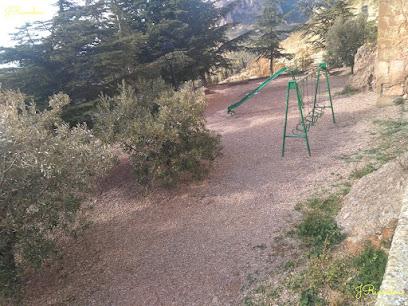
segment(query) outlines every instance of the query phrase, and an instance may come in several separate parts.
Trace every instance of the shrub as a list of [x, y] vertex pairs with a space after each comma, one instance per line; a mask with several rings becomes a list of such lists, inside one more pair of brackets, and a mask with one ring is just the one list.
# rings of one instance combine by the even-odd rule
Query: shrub
[[167, 185], [173, 185], [178, 183], [182, 174], [189, 174], [195, 179], [199, 179], [207, 173], [213, 162], [221, 153], [220, 136], [211, 135], [210, 131], [205, 127], [204, 111], [206, 104], [203, 94], [194, 92], [190, 83], [177, 93], [160, 80], [149, 82], [139, 81], [135, 90], [123, 83], [120, 87], [120, 95], [112, 98], [102, 96], [98, 109], [98, 115], [95, 119], [95, 127], [104, 140], [112, 143], [117, 141], [130, 156], [137, 182], [144, 186], [150, 188], [155, 180], [163, 182]]
[[296, 232], [299, 238], [305, 243], [312, 246], [322, 248], [326, 242], [330, 245], [336, 244], [340, 242], [345, 238], [337, 224], [333, 218], [329, 217], [325, 217], [321, 215], [314, 213], [307, 213], [303, 219], [302, 223], [297, 226]]
[[367, 24], [366, 15], [363, 14], [354, 19], [345, 20], [341, 17], [337, 18], [332, 27], [328, 30], [326, 38], [327, 46], [326, 60], [329, 64], [337, 66], [342, 63], [351, 68], [352, 75], [354, 71], [354, 58], [357, 51], [364, 43], [366, 39], [368, 31]]
[[344, 87], [341, 91], [337, 93], [337, 95], [341, 95], [350, 96], [359, 92], [359, 90], [350, 86], [348, 86], [348, 85]]
[[352, 281], [350, 284], [350, 291], [355, 293], [355, 288], [361, 285], [373, 285], [376, 291], [379, 290], [382, 282], [385, 271], [388, 258], [386, 254], [383, 250], [379, 249], [374, 249], [369, 243], [360, 255], [354, 259], [354, 264], [359, 273]]
[[303, 48], [295, 55], [294, 60], [296, 67], [297, 68], [301, 71], [306, 71], [310, 67], [313, 62], [312, 52], [306, 48]]
[[69, 96], [62, 94], [54, 95], [50, 100], [51, 110], [39, 112], [34, 104], [27, 105], [22, 94], [12, 91], [0, 91], [0, 302], [16, 298], [20, 283], [20, 277], [26, 268], [39, 268], [42, 262], [55, 252], [55, 243], [56, 231], [60, 234], [67, 234], [73, 230], [76, 216], [86, 192], [90, 190], [93, 177], [100, 176], [109, 166], [109, 158], [101, 142], [97, 140], [85, 125], [79, 125], [72, 129], [60, 119], [61, 108], [69, 103]]

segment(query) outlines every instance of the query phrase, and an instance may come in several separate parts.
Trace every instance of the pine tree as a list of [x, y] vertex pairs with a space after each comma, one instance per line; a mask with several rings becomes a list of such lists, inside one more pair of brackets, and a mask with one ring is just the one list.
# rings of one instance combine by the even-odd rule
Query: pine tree
[[291, 56], [288, 54], [282, 53], [282, 49], [280, 46], [280, 42], [284, 36], [288, 31], [282, 29], [282, 26], [285, 22], [284, 16], [281, 11], [277, 0], [270, 0], [263, 3], [262, 13], [255, 26], [255, 34], [258, 36], [252, 40], [252, 46], [247, 49], [249, 51], [270, 60], [270, 70], [271, 76], [274, 72], [273, 70], [274, 60], [276, 59]]
[[[162, 47], [167, 39], [174, 47], [176, 58], [171, 59], [178, 62], [174, 65], [177, 81], [185, 81], [200, 78], [205, 79], [204, 75], [213, 69], [230, 66], [224, 55], [227, 51], [237, 50], [240, 41], [247, 37], [243, 36], [230, 40], [225, 33], [234, 25], [230, 24], [220, 26], [219, 22], [239, 1], [232, 2], [229, 6], [222, 8], [217, 8], [212, 1], [191, 0], [153, 1], [135, 0], [129, 12], [132, 12], [135, 23], [134, 27], [149, 36], [148, 45], [150, 52], [150, 62], [154, 63], [163, 59], [165, 52]], [[166, 77], [168, 73], [164, 71], [162, 76]]]
[[[58, 13], [52, 20], [24, 26], [15, 36], [17, 46], [10, 48], [3, 48], [0, 54], [0, 63], [18, 62], [19, 68], [3, 70], [0, 79], [6, 88], [19, 89], [36, 100], [37, 104], [46, 103], [50, 95], [60, 92], [70, 95], [73, 102], [66, 110], [64, 118], [73, 123], [90, 119], [89, 112], [94, 108], [94, 103], [102, 90], [105, 94], [114, 95], [117, 91], [117, 84], [124, 80], [131, 83], [136, 81], [139, 77], [150, 79], [169, 75], [165, 58], [166, 53], [162, 46], [167, 39], [176, 49], [172, 52], [176, 77], [179, 82], [201, 78], [212, 69], [229, 66], [229, 61], [223, 56], [227, 51], [236, 50], [242, 37], [231, 40], [226, 36], [226, 32], [232, 25], [219, 26], [218, 22], [235, 3], [223, 8], [217, 8], [212, 1], [198, 0], [168, 0], [164, 1], [128, 0], [87, 0], [83, 6], [67, 0], [58, 0]], [[50, 33], [42, 38], [35, 35], [40, 30]]]
[[307, 38], [307, 42], [311, 44], [315, 50], [326, 48], [326, 38], [328, 31], [334, 24], [337, 17], [341, 17], [346, 21], [354, 15], [351, 11], [350, 0], [321, 0], [313, 1], [303, 0], [302, 3], [304, 3], [303, 12], [310, 17], [308, 21], [298, 28], [303, 32], [303, 37]]
[[[59, 10], [57, 15], [51, 20], [47, 22], [38, 22], [32, 25], [28, 24], [21, 28], [14, 38], [18, 43], [14, 48], [3, 48], [3, 52], [0, 56], [1, 63], [18, 62], [19, 68], [8, 70], [0, 77], [0, 81], [7, 87], [20, 90], [30, 96], [35, 98], [38, 104], [45, 103], [50, 95], [60, 92], [69, 93], [73, 102], [64, 113], [71, 113], [64, 117], [73, 123], [80, 121], [88, 121], [82, 114], [93, 108], [93, 102], [103, 90], [106, 94], [113, 94], [117, 89], [117, 85], [121, 80], [130, 78], [140, 60], [143, 45], [146, 40], [144, 36], [137, 32], [133, 32], [129, 35], [123, 35], [119, 21], [108, 15], [110, 8], [105, 1], [88, 2], [83, 7], [64, 0], [60, 0], [57, 4]], [[49, 35], [41, 39], [35, 36], [41, 30], [47, 30]]]

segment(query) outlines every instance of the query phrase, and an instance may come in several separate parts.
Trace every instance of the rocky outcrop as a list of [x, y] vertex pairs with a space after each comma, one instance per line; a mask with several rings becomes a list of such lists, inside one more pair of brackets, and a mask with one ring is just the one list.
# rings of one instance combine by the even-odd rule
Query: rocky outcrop
[[[262, 6], [263, 0], [242, 0], [242, 2], [232, 11], [228, 13], [225, 17], [220, 23], [222, 25], [230, 23], [240, 23], [248, 25], [253, 25], [256, 17], [260, 15]], [[232, 0], [224, 0], [217, 3], [217, 6], [225, 6], [229, 4]]]
[[336, 219], [337, 222], [348, 235], [347, 241], [351, 243], [358, 243], [377, 235], [381, 235], [384, 229], [392, 227], [398, 219], [400, 214], [403, 196], [404, 191], [408, 181], [408, 158], [405, 156], [386, 164], [377, 171], [365, 176], [352, 186], [349, 194], [345, 197], [343, 206]]
[[355, 56], [354, 67], [354, 75], [351, 76], [345, 85], [358, 89], [363, 90], [374, 90], [376, 87], [376, 79], [375, 75], [376, 71], [376, 57], [377, 51], [377, 47], [369, 44], [365, 44], [359, 48]]

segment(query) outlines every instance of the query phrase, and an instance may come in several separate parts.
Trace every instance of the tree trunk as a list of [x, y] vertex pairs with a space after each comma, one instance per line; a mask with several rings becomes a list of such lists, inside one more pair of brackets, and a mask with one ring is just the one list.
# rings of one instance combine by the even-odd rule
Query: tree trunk
[[354, 64], [351, 64], [351, 73], [353, 76], [354, 72]]
[[208, 84], [205, 76], [205, 72], [201, 72], [200, 74], [204, 87], [208, 87]]
[[274, 59], [272, 55], [270, 58], [270, 75], [273, 75], [274, 72], [273, 67], [273, 59]]

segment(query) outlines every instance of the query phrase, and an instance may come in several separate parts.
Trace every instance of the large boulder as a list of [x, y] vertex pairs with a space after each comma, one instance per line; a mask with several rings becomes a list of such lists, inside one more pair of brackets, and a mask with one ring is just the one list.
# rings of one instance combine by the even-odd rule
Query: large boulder
[[348, 235], [347, 241], [354, 244], [382, 234], [383, 230], [394, 226], [399, 217], [405, 187], [408, 182], [408, 155], [397, 159], [386, 164], [376, 171], [363, 177], [353, 185], [349, 193], [344, 199], [344, 204], [336, 218], [337, 223]]
[[346, 85], [357, 89], [364, 90], [374, 90], [376, 85], [376, 80], [375, 73], [376, 65], [377, 51], [377, 47], [369, 44], [365, 44], [359, 48], [355, 56], [354, 71], [354, 75], [352, 75], [346, 83]]

